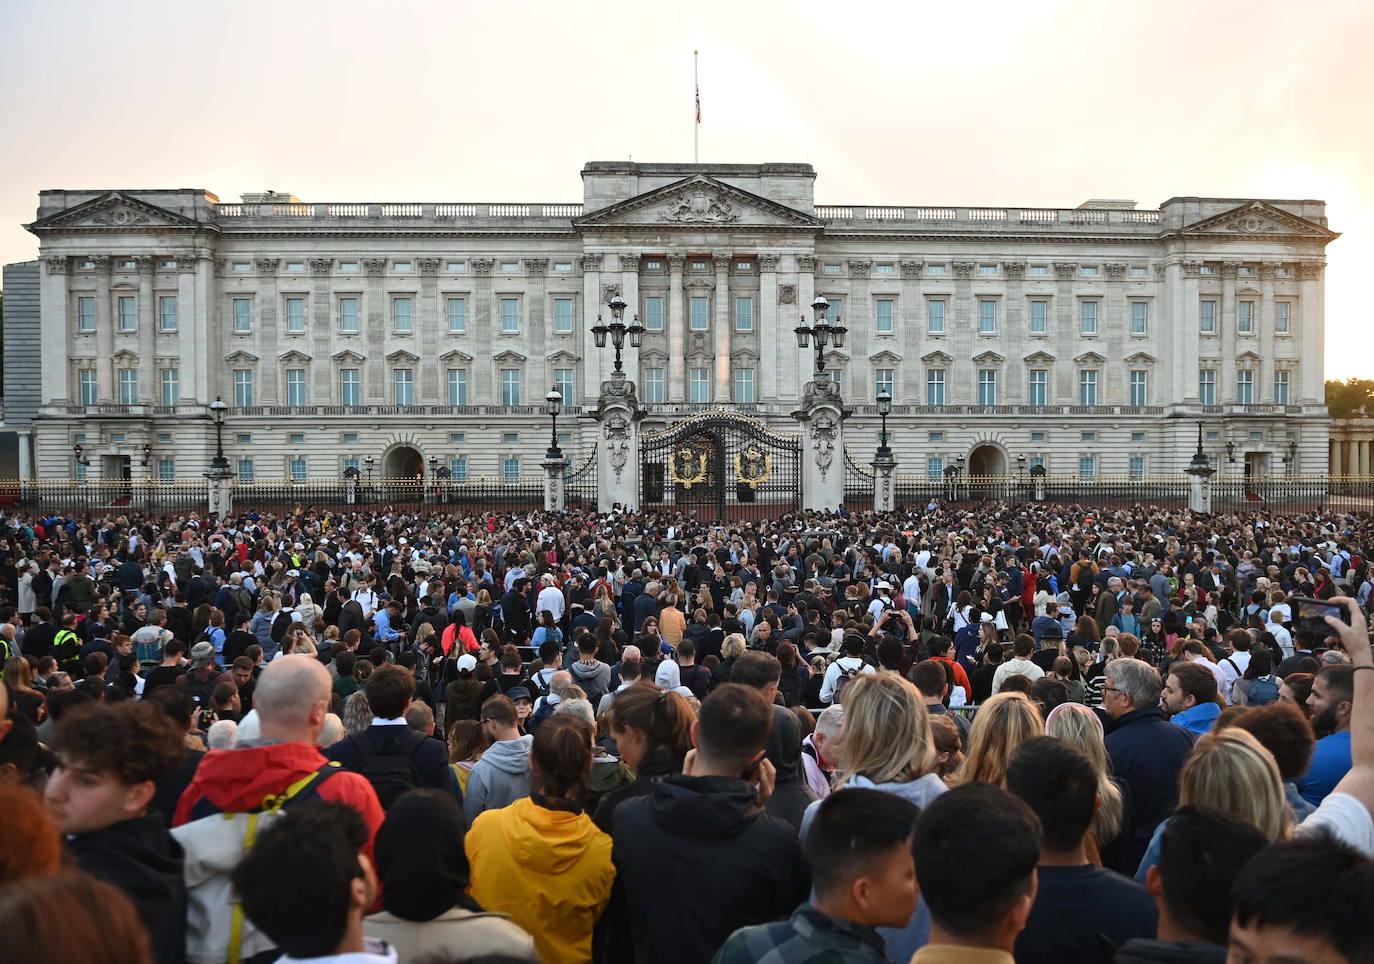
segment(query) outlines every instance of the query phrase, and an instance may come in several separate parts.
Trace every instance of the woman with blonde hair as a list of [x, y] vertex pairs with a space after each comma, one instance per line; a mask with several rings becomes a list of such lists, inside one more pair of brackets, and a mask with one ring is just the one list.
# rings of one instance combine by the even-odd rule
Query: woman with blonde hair
[[1025, 741], [1044, 734], [1044, 725], [1039, 712], [1024, 693], [1004, 692], [995, 695], [980, 707], [974, 717], [969, 736], [967, 754], [956, 781], [961, 784], [981, 782], [1004, 788], [1006, 766], [1013, 752]]
[[1046, 719], [1045, 728], [1046, 734], [1068, 744], [1083, 753], [1092, 763], [1097, 774], [1099, 806], [1094, 815], [1086, 843], [1089, 862], [1101, 866], [1100, 848], [1118, 838], [1121, 832], [1125, 809], [1123, 791], [1112, 776], [1110, 762], [1105, 746], [1103, 725], [1095, 713], [1079, 703], [1063, 703], [1051, 710]]
[[[1293, 830], [1292, 814], [1286, 800], [1279, 768], [1272, 754], [1249, 732], [1238, 727], [1228, 727], [1218, 732], [1205, 734], [1198, 739], [1179, 776], [1179, 806], [1194, 804], [1208, 806], [1255, 826], [1272, 842], [1286, 839]], [[1159, 861], [1161, 839], [1167, 819], [1158, 826], [1134, 878], [1142, 883], [1149, 868]]]

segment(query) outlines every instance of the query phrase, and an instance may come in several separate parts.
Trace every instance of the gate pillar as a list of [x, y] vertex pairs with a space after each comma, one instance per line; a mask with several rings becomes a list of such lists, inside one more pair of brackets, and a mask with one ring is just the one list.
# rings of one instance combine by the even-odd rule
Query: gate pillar
[[607, 513], [617, 506], [630, 510], [637, 508], [639, 503], [640, 451], [640, 422], [645, 414], [637, 399], [634, 382], [628, 380], [623, 372], [617, 371], [603, 383], [594, 417], [598, 423], [599, 450], [602, 454], [597, 467], [598, 512]]
[[890, 450], [886, 452], [880, 452], [871, 463], [874, 473], [874, 510], [879, 513], [892, 512], [895, 507], [895, 475], [897, 463]]
[[802, 446], [801, 457], [802, 504], [805, 509], [819, 511], [835, 511], [842, 503], [844, 495], [843, 435], [842, 424], [847, 414], [843, 408], [838, 386], [827, 376], [823, 374], [805, 384], [800, 409], [792, 414], [798, 422]]

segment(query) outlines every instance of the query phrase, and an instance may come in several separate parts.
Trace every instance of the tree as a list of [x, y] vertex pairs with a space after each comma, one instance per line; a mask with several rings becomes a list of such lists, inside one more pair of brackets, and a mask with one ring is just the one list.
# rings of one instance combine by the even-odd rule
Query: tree
[[1344, 381], [1326, 381], [1325, 386], [1325, 399], [1331, 418], [1346, 418], [1355, 415], [1357, 410], [1363, 406], [1367, 406], [1366, 411], [1374, 416], [1374, 380], [1351, 378]]

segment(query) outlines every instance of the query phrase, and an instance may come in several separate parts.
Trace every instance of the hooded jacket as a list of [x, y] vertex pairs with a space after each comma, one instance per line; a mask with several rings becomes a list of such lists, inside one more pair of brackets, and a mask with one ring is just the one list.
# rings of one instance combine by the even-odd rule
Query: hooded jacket
[[533, 736], [525, 735], [513, 740], [497, 741], [488, 748], [470, 773], [464, 792], [463, 810], [470, 825], [483, 811], [503, 808], [530, 794], [529, 775], [529, 757]]
[[143, 816], [119, 822], [104, 829], [71, 837], [68, 841], [68, 850], [82, 870], [113, 885], [132, 900], [148, 932], [156, 960], [162, 964], [184, 961], [187, 908], [187, 893], [183, 875], [183, 848], [167, 831], [159, 814], [150, 813]]
[[583, 689], [593, 700], [593, 706], [599, 701], [600, 697], [610, 690], [610, 666], [599, 661], [593, 664], [586, 664], [579, 660], [570, 665], [569, 670], [573, 677], [573, 682]]
[[611, 860], [612, 840], [594, 826], [590, 817], [580, 811], [547, 808], [527, 797], [499, 810], [490, 810], [477, 817], [467, 835], [465, 846], [474, 881], [469, 893], [487, 911], [508, 914], [513, 921], [533, 935], [541, 961], [580, 964], [591, 959], [593, 925], [608, 901], [616, 871]]
[[[738, 928], [786, 917], [808, 894], [809, 878], [793, 827], [764, 813], [757, 805], [754, 787], [739, 778], [674, 775], [653, 784], [648, 794], [621, 802], [615, 811], [613, 860], [628, 897], [636, 960], [642, 964], [686, 964], [709, 960], [730, 934]], [[674, 894], [672, 901], [661, 900], [662, 894]]]

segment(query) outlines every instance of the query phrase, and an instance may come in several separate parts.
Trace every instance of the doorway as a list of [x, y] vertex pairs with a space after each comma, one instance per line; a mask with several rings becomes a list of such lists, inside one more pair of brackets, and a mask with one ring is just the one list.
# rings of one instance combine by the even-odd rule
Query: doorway
[[999, 447], [991, 445], [980, 445], [970, 452], [968, 474], [971, 478], [984, 477], [1005, 477], [1007, 473], [1006, 457]]
[[408, 446], [398, 446], [387, 453], [383, 467], [383, 474], [385, 479], [412, 481], [424, 475], [424, 462], [420, 454], [415, 448]]

